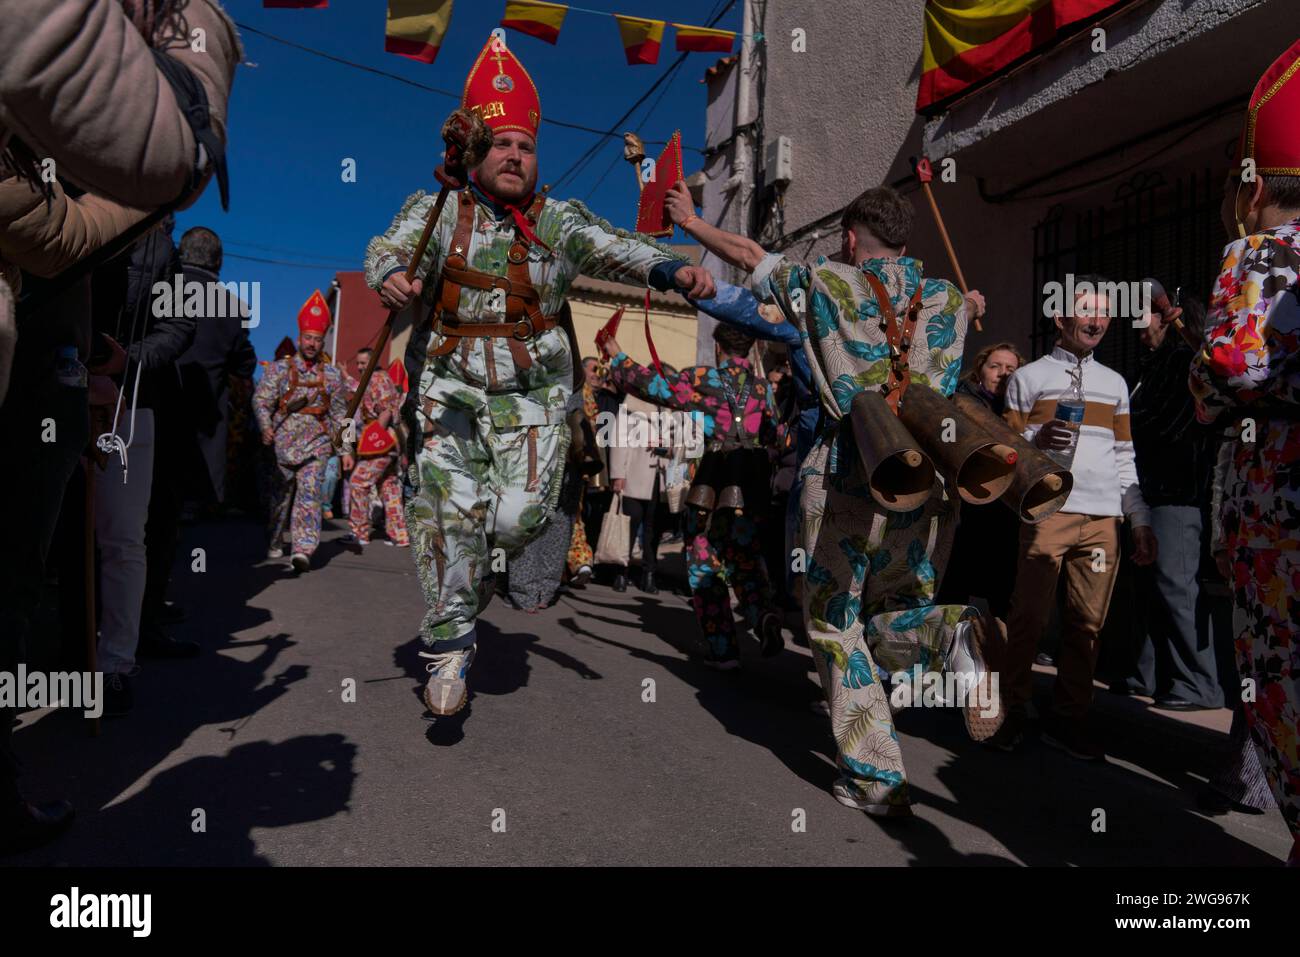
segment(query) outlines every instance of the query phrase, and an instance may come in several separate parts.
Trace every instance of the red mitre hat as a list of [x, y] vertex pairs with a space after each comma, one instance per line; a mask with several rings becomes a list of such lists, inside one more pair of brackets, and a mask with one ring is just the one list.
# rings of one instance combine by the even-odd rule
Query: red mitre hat
[[330, 326], [331, 318], [328, 305], [318, 288], [304, 304], [298, 315], [297, 320], [300, 333], [314, 332], [324, 334]]
[[290, 338], [285, 336], [277, 346], [273, 356], [277, 360], [292, 356], [296, 353], [297, 349], [294, 343]]
[[372, 421], [364, 427], [357, 445], [357, 455], [364, 458], [386, 454], [395, 447], [396, 442], [391, 432], [380, 425], [378, 421]]
[[468, 74], [463, 95], [463, 106], [480, 116], [493, 133], [516, 131], [525, 133], [536, 139], [540, 122], [540, 99], [533, 81], [521, 63], [507, 47], [495, 37], [491, 36]]
[[406, 392], [408, 388], [408, 377], [403, 363], [399, 360], [394, 360], [387, 371], [390, 378], [401, 392]]
[[1254, 158], [1256, 172], [1267, 175], [1300, 176], [1300, 41], [1297, 41], [1270, 66], [1257, 85], [1251, 99], [1241, 143], [1240, 159]]

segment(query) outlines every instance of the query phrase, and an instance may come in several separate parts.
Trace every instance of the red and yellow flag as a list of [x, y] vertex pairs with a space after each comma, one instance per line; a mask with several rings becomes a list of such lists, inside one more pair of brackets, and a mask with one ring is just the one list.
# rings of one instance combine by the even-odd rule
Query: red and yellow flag
[[454, 0], [389, 0], [385, 36], [385, 50], [426, 63], [434, 63], [451, 19]]
[[1063, 28], [1129, 0], [927, 0], [924, 12], [925, 29], [921, 77], [916, 108], [921, 111], [945, 100], [994, 75], [1025, 55], [1050, 44]]
[[568, 9], [567, 5], [545, 2], [541, 0], [510, 0], [506, 5], [505, 13], [500, 23], [502, 27], [513, 29], [552, 44], [556, 43]]
[[707, 52], [730, 53], [736, 33], [734, 32], [673, 23], [676, 33], [676, 51], [681, 52]]
[[654, 65], [658, 61], [666, 23], [662, 21], [621, 15], [614, 15], [617, 21], [628, 65]]

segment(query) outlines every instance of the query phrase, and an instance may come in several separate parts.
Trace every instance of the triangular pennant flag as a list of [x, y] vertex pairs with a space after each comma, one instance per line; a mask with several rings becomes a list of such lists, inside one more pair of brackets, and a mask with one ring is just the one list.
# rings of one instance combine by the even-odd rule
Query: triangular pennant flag
[[678, 180], [684, 179], [680, 131], [675, 131], [656, 163], [649, 182], [643, 184], [639, 203], [636, 230], [652, 237], [666, 237], [673, 235], [673, 225], [663, 204], [668, 191]]
[[408, 377], [402, 360], [394, 360], [387, 370], [389, 376], [400, 392], [405, 393], [408, 389]]
[[396, 441], [391, 432], [377, 421], [372, 421], [365, 426], [358, 441], [356, 452], [358, 457], [365, 458], [386, 454], [396, 446]]
[[556, 43], [568, 9], [567, 5], [545, 2], [541, 0], [508, 0], [500, 25], [537, 38], [552, 44]]
[[648, 19], [619, 15], [614, 15], [617, 21], [628, 65], [653, 65], [658, 62], [666, 21]]
[[424, 63], [434, 63], [451, 20], [454, 0], [389, 0], [385, 33], [385, 51], [408, 57]]
[[710, 52], [727, 53], [731, 51], [736, 33], [732, 31], [719, 30], [673, 23], [676, 33], [676, 51], [681, 52]]

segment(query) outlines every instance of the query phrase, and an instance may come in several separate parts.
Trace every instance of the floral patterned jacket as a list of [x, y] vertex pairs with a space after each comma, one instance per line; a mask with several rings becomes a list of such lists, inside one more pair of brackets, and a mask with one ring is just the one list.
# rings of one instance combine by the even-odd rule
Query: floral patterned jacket
[[[254, 392], [253, 405], [259, 430], [274, 429], [274, 445], [277, 461], [288, 466], [296, 466], [312, 458], [330, 456], [332, 434], [341, 428], [347, 412], [347, 398], [343, 374], [339, 368], [321, 361], [309, 365], [299, 354], [272, 362], [266, 368]], [[281, 411], [281, 398], [288, 404], [301, 395], [307, 396], [309, 405], [320, 403], [328, 407], [320, 416], [294, 411], [286, 416]], [[296, 366], [300, 385], [290, 393], [290, 365]]]
[[771, 448], [786, 441], [786, 430], [781, 426], [769, 382], [756, 374], [746, 359], [728, 358], [719, 367], [697, 366], [678, 371], [665, 366], [665, 375], [660, 375], [655, 369], [640, 365], [624, 353], [619, 353], [610, 363], [609, 380], [619, 389], [651, 403], [690, 414], [694, 413], [706, 441], [727, 435], [733, 426], [733, 411], [727, 393], [738, 399], [747, 381], [751, 383], [740, 423], [744, 434], [756, 438], [761, 446]]
[[1253, 548], [1300, 549], [1300, 404], [1300, 219], [1229, 244], [1209, 305], [1205, 345], [1192, 362], [1189, 381], [1200, 421], [1211, 424], [1229, 409], [1254, 419], [1252, 441], [1237, 438], [1224, 488], [1222, 522], [1229, 542]]
[[775, 302], [790, 323], [798, 328], [812, 368], [814, 385], [828, 414], [837, 420], [848, 413], [855, 395], [866, 389], [878, 389], [887, 382], [890, 364], [888, 340], [881, 326], [882, 316], [863, 272], [871, 272], [881, 281], [901, 322], [917, 287], [924, 283], [916, 336], [909, 353], [911, 381], [950, 396], [958, 385], [968, 313], [961, 292], [948, 281], [923, 278], [921, 261], [910, 257], [866, 259], [858, 268], [821, 257], [812, 265], [797, 262], [777, 254], [768, 254], [753, 273], [752, 289], [759, 300]]
[[[526, 345], [534, 364], [528, 370], [517, 373], [505, 338], [462, 340], [462, 348], [425, 363], [417, 387], [420, 395], [450, 406], [464, 406], [469, 396], [457, 396], [461, 382], [489, 392], [488, 408], [494, 427], [504, 428], [562, 423], [566, 402], [572, 390], [572, 358], [565, 330], [557, 327], [530, 339]], [[579, 274], [644, 287], [669, 288], [675, 265], [685, 264], [677, 254], [641, 235], [618, 230], [577, 201], [547, 200], [535, 226], [536, 235], [550, 250], [534, 244], [529, 251], [529, 273], [544, 315], [557, 315], [572, 283]], [[365, 261], [367, 284], [378, 290], [389, 275], [407, 267], [435, 198], [420, 191], [408, 198], [386, 232], [370, 240]], [[471, 185], [477, 203], [469, 247], [465, 252], [469, 268], [496, 276], [506, 277], [508, 253], [517, 229], [511, 216]], [[436, 283], [429, 278], [437, 275], [449, 251], [457, 220], [457, 202], [449, 201], [444, 207], [417, 275], [426, 279], [421, 296], [426, 306], [434, 306]], [[461, 288], [458, 316], [462, 322], [504, 321], [505, 299], [489, 290]]]

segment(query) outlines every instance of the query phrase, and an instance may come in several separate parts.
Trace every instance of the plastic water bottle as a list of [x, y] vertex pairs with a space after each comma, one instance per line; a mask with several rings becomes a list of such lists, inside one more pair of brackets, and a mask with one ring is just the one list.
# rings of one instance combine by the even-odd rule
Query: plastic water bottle
[[1081, 359], [1075, 369], [1070, 372], [1071, 385], [1058, 399], [1054, 415], [1055, 418], [1064, 422], [1071, 428], [1070, 444], [1065, 448], [1048, 450], [1048, 455], [1064, 468], [1070, 468], [1076, 453], [1079, 440], [1079, 429], [1083, 422], [1086, 406], [1086, 401], [1082, 385], [1083, 372]]
[[59, 348], [55, 370], [57, 379], [61, 385], [72, 388], [86, 389], [88, 385], [88, 370], [79, 360], [77, 346], [64, 346]]

